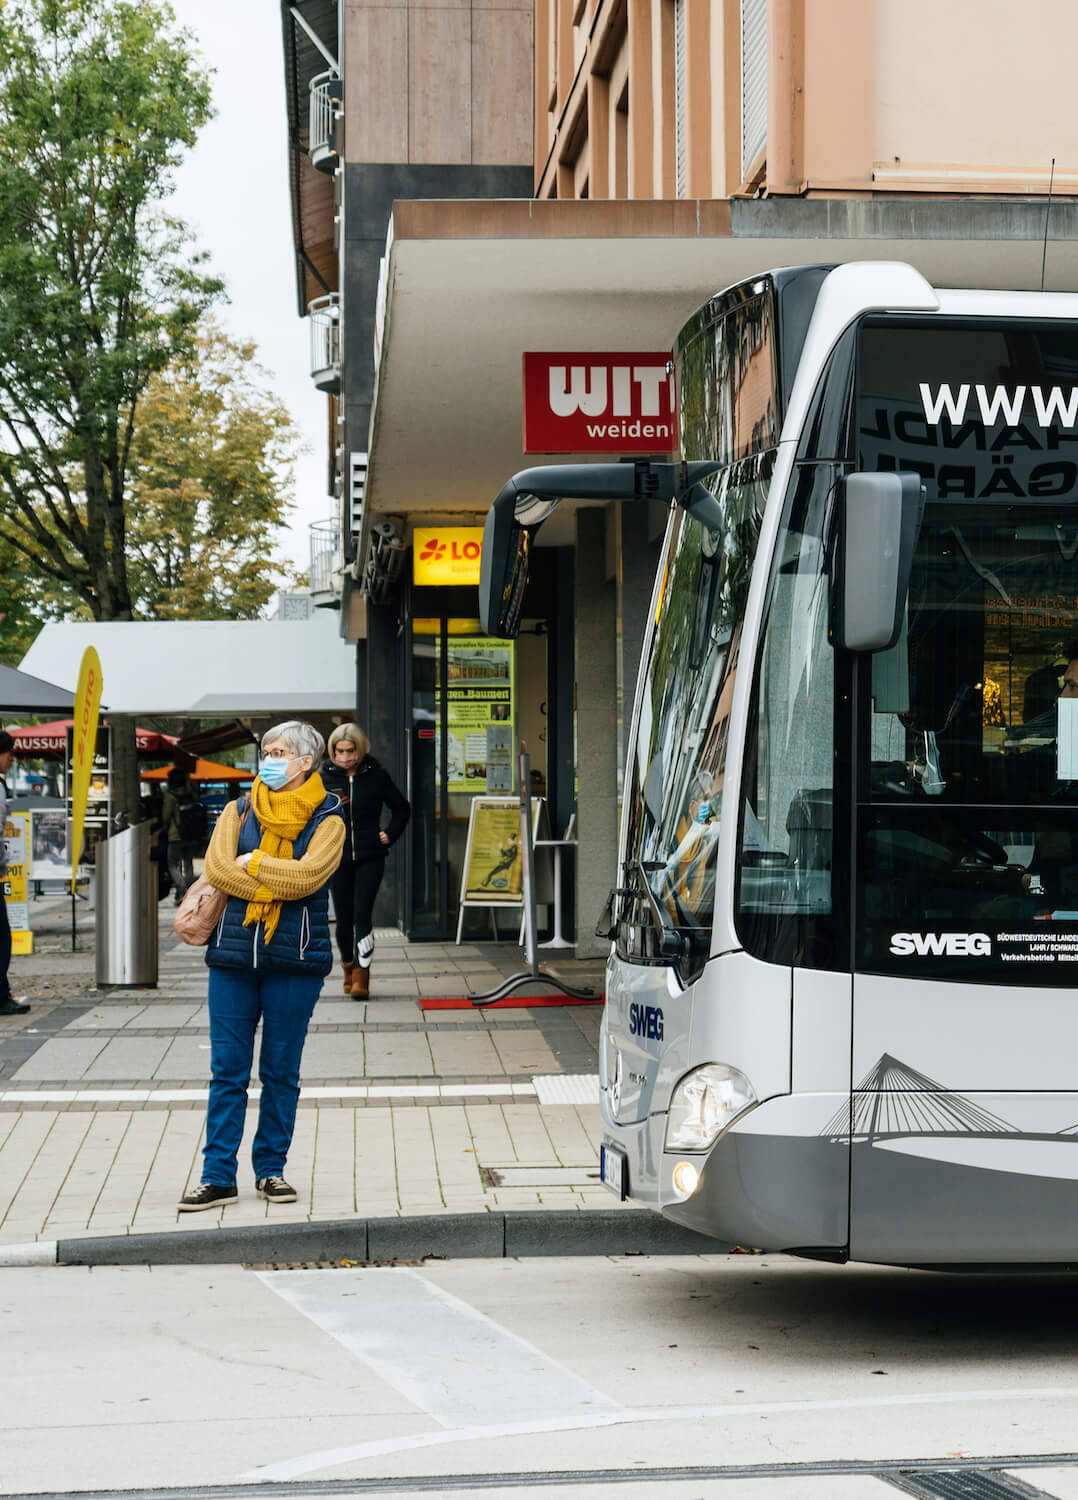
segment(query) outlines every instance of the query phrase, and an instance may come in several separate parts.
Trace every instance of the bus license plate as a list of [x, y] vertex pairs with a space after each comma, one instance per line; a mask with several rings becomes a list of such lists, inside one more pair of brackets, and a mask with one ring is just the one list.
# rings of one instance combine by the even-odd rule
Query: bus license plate
[[600, 1160], [600, 1174], [602, 1182], [622, 1200], [628, 1197], [628, 1163], [626, 1153], [619, 1148], [602, 1144]]

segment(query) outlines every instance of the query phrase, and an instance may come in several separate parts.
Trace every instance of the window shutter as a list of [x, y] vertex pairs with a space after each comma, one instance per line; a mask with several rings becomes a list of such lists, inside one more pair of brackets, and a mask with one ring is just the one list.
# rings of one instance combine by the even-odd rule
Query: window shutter
[[767, 141], [767, 0], [741, 0], [740, 8], [741, 30], [741, 168], [742, 182], [746, 179], [766, 149]]

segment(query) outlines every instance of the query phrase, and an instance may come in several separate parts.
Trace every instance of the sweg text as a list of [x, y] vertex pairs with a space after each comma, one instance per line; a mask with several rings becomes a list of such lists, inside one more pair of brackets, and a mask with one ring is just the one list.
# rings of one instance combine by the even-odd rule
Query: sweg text
[[662, 1040], [664, 1035], [663, 1012], [660, 1008], [632, 1002], [629, 1008], [629, 1034], [653, 1040]]
[[990, 937], [983, 933], [925, 933], [899, 932], [891, 935], [890, 953], [895, 956], [990, 956], [993, 949]]

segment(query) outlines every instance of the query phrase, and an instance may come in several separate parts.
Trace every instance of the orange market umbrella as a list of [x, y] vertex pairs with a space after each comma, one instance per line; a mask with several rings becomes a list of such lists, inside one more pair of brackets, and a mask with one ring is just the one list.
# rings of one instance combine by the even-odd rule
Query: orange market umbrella
[[[255, 772], [207, 760], [197, 759], [194, 770], [189, 773], [191, 782], [230, 782], [253, 781]], [[164, 781], [172, 767], [162, 766], [141, 773], [141, 779], [148, 781]]]

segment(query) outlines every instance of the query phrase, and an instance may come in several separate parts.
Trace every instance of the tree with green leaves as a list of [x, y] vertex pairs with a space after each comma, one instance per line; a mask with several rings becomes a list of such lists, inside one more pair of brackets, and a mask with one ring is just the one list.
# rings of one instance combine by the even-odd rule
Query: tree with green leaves
[[155, 619], [255, 618], [281, 585], [295, 580], [272, 559], [276, 530], [286, 521], [297, 438], [292, 416], [266, 387], [267, 373], [256, 361], [254, 343], [236, 341], [209, 318], [198, 329], [195, 345], [151, 379], [139, 405], [132, 448], [131, 494], [133, 501], [127, 532], [129, 586], [137, 615]]
[[45, 623], [77, 616], [88, 617], [87, 612], [79, 607], [65, 588], [29, 571], [25, 560], [10, 544], [0, 522], [0, 663], [17, 667]]
[[[29, 573], [65, 588], [99, 621], [127, 620], [135, 614], [127, 547], [131, 462], [138, 406], [152, 379], [192, 346], [198, 321], [221, 287], [204, 272], [183, 225], [164, 212], [174, 169], [210, 113], [209, 79], [164, 0], [6, 0], [0, 16], [0, 525]], [[133, 734], [115, 733], [116, 781], [121, 807], [137, 816], [138, 801]]]

